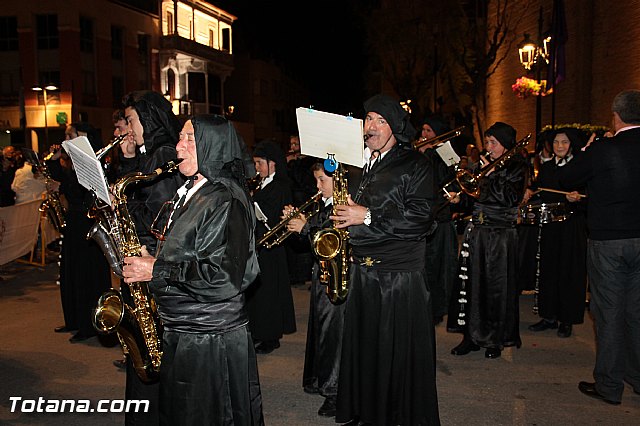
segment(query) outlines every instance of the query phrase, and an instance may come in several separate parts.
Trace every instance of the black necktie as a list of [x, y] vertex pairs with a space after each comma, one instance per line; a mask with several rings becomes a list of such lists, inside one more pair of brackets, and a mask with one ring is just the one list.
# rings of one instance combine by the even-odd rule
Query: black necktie
[[182, 207], [184, 204], [186, 200], [189, 190], [193, 188], [196, 178], [192, 176], [193, 177], [189, 177], [187, 181], [185, 186], [186, 190], [182, 196], [180, 196], [180, 197], [176, 204], [174, 209], [178, 209]]

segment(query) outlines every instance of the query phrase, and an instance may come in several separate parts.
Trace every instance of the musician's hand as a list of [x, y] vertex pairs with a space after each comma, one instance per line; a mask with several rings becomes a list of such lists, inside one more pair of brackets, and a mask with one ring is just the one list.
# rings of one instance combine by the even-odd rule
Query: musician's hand
[[287, 224], [287, 230], [288, 230], [292, 232], [300, 233], [306, 223], [306, 218], [302, 214], [290, 220]]
[[144, 245], [141, 250], [142, 254], [141, 256], [126, 257], [124, 260], [123, 272], [124, 280], [126, 283], [150, 281], [153, 277], [153, 267], [156, 259], [148, 253]]
[[534, 191], [533, 191], [529, 188], [528, 187], [525, 191], [522, 202], [523, 204], [527, 204], [532, 196], [534, 195]]
[[62, 153], [61, 146], [62, 145], [53, 144], [55, 145], [51, 145], [50, 150], [51, 154], [52, 152], [54, 154], [51, 156], [50, 160], [54, 160], [54, 161], [59, 159]]
[[460, 196], [461, 195], [457, 192], [449, 192], [448, 191], [447, 196], [448, 199], [451, 204], [457, 204], [461, 201]]
[[576, 202], [580, 201], [580, 197], [581, 198], [578, 192], [579, 191], [572, 191], [565, 196], [568, 201], [571, 202]]
[[136, 142], [131, 133], [129, 133], [125, 138], [121, 145], [121, 149], [124, 157], [127, 158], [134, 158], [136, 155]]
[[329, 218], [334, 221], [334, 226], [337, 228], [345, 228], [352, 225], [359, 225], [364, 223], [364, 219], [368, 208], [357, 204], [352, 200], [350, 195], [348, 194], [347, 205], [334, 205], [336, 215]]
[[287, 217], [296, 210], [295, 209], [292, 205], [287, 205], [283, 208], [282, 212], [282, 216], [279, 218], [284, 219]]

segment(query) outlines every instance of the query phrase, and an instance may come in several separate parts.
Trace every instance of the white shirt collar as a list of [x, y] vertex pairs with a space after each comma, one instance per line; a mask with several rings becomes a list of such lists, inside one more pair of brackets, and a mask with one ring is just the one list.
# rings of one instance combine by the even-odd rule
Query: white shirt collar
[[626, 126], [622, 128], [621, 128], [614, 134], [617, 135], [622, 132], [625, 131], [633, 129], [638, 128], [640, 127], [640, 125], [629, 125], [631, 126]]
[[274, 171], [273, 173], [266, 177], [261, 181], [260, 189], [262, 189], [268, 184], [273, 181], [275, 173]]

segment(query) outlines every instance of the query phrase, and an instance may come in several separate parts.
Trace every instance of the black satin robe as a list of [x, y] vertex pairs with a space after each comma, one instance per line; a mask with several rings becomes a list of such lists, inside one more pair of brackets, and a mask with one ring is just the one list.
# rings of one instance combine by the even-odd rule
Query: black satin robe
[[[572, 213], [567, 220], [554, 222], [543, 225], [541, 237], [539, 290], [538, 299], [538, 310], [540, 317], [548, 319], [556, 319], [561, 322], [571, 324], [583, 324], [585, 307], [587, 280], [586, 268], [587, 238], [586, 217], [585, 219], [586, 199], [576, 203], [569, 203], [565, 195], [542, 191], [541, 196], [541, 202], [548, 203], [563, 203]], [[555, 189], [561, 189], [559, 181], [559, 174], [560, 170], [555, 161], [548, 161], [541, 166], [537, 182], [539, 187]], [[579, 192], [584, 193], [584, 188], [577, 188]]]
[[187, 203], [175, 212], [164, 243], [160, 247], [153, 271], [154, 279], [149, 285], [156, 299], [164, 325], [163, 354], [160, 375], [160, 422], [164, 425], [187, 425], [222, 424], [251, 425], [262, 424], [261, 399], [256, 359], [252, 340], [247, 328], [248, 318], [244, 305], [244, 292], [253, 281], [258, 272], [252, 229], [251, 205], [240, 187], [226, 179], [221, 178], [214, 182], [205, 182]]
[[409, 148], [395, 145], [369, 173], [364, 175], [353, 201], [370, 208], [372, 219], [370, 226], [362, 225], [349, 227], [354, 262], [351, 266], [350, 287], [345, 309], [343, 344], [340, 369], [336, 422], [346, 422], [356, 418], [363, 422], [378, 425], [439, 425], [435, 370], [435, 343], [430, 294], [427, 288], [425, 266], [425, 238], [432, 226], [433, 182], [431, 164], [422, 154]]
[[482, 347], [501, 349], [506, 346], [521, 346], [519, 331], [518, 246], [518, 234], [516, 228], [517, 208], [522, 199], [526, 185], [528, 167], [524, 158], [516, 156], [506, 162], [503, 168], [493, 172], [480, 180], [480, 196], [474, 204], [471, 224], [462, 247], [460, 262], [463, 268], [460, 272], [460, 277], [467, 277], [461, 284], [463, 288], [455, 297], [461, 302], [456, 305], [457, 311], [449, 314], [463, 322], [463, 331], [467, 333], [471, 340]]
[[[255, 282], [249, 289], [247, 293], [247, 305], [250, 322], [250, 328], [253, 338], [260, 341], [275, 340], [279, 339], [285, 334], [290, 334], [296, 332], [295, 313], [290, 284], [286, 253], [285, 248], [281, 245], [268, 249], [263, 247], [258, 249], [258, 256], [260, 267], [260, 273]], [[261, 209], [268, 219], [269, 226], [273, 227], [279, 223], [283, 208], [292, 202], [290, 187], [288, 181], [276, 178], [253, 194], [253, 200], [258, 203]], [[268, 231], [262, 222], [258, 222], [256, 226], [256, 239]]]
[[[319, 278], [320, 269], [317, 260], [313, 264], [312, 281], [310, 292], [309, 314], [303, 376], [303, 386], [310, 386], [317, 390], [323, 397], [337, 396], [344, 317], [344, 304], [335, 305], [331, 303], [326, 293], [327, 286], [320, 283]], [[315, 233], [321, 229], [331, 227], [332, 223], [329, 219], [332, 209], [332, 204], [323, 207], [317, 215], [309, 219], [300, 233], [312, 240]]]

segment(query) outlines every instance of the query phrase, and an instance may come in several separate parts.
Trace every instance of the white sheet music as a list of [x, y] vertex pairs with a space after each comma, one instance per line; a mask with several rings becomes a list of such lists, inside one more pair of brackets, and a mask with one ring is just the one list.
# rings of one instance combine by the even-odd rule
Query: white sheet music
[[73, 161], [73, 165], [79, 182], [82, 186], [95, 193], [99, 198], [110, 206], [111, 202], [105, 176], [100, 162], [96, 157], [94, 152], [88, 140], [85, 136], [81, 136], [61, 143]]
[[257, 202], [254, 202], [255, 211], [256, 217], [257, 220], [263, 222], [267, 229], [269, 230], [271, 229], [267, 223], [268, 219], [262, 210]]
[[445, 163], [447, 166], [451, 166], [460, 163], [460, 157], [456, 153], [452, 147], [450, 141], [448, 141], [436, 148], [436, 151]]
[[326, 159], [332, 153], [338, 162], [362, 168], [364, 161], [364, 149], [363, 124], [361, 119], [304, 108], [300, 107], [296, 109], [297, 120], [302, 154], [322, 159]]

